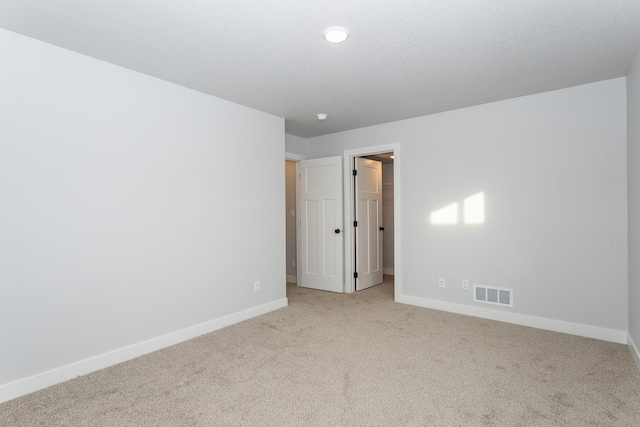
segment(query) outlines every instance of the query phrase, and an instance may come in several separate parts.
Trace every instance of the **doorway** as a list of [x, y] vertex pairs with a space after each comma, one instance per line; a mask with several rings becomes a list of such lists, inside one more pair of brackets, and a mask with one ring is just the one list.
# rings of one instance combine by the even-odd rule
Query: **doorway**
[[296, 270], [297, 266], [297, 227], [296, 222], [297, 212], [296, 203], [297, 205], [296, 176], [297, 162], [285, 159], [285, 216], [286, 238], [286, 269], [286, 283], [297, 283], [297, 274]]
[[298, 209], [297, 205], [298, 201], [298, 193], [299, 189], [297, 188], [298, 162], [305, 159], [305, 156], [292, 153], [285, 153], [285, 231], [286, 235], [285, 240], [286, 242], [285, 261], [286, 282], [295, 284], [297, 283], [298, 253], [298, 245], [297, 224]]
[[[394, 276], [394, 157], [393, 152], [388, 152], [365, 156], [361, 158], [375, 161], [381, 163], [381, 215], [382, 219], [381, 224], [381, 269], [381, 273], [386, 276]], [[353, 259], [358, 259], [357, 244], [355, 246], [356, 253]], [[358, 290], [362, 287], [356, 286]], [[357, 213], [357, 203], [355, 210]]]
[[[402, 260], [401, 231], [401, 190], [399, 178], [401, 163], [401, 159], [399, 143], [393, 143], [344, 151], [343, 159], [344, 163], [344, 174], [345, 178], [352, 175], [352, 166], [355, 158], [382, 156], [387, 157], [388, 166], [383, 167], [383, 210], [384, 234], [387, 244], [383, 244], [383, 272], [388, 275], [393, 275], [394, 289], [394, 300], [397, 300], [402, 288], [401, 265]], [[350, 250], [351, 255], [345, 256], [345, 293], [351, 293], [356, 291], [356, 281], [354, 277], [356, 261], [353, 252]], [[355, 216], [354, 207], [354, 200], [355, 196], [351, 179], [345, 179], [344, 195], [345, 199], [344, 205], [350, 207], [345, 210], [345, 224], [352, 224]], [[354, 248], [355, 237], [354, 232], [345, 233], [345, 248]]]
[[[393, 275], [394, 289], [394, 300], [397, 301], [402, 292], [402, 263], [401, 224], [399, 220], [401, 216], [401, 187], [399, 178], [401, 167], [400, 143], [394, 143], [349, 150], [345, 150], [342, 157], [343, 163], [343, 188], [344, 224], [352, 224], [354, 215], [353, 208], [353, 188], [351, 179], [353, 158], [371, 156], [389, 153], [394, 156], [392, 168], [383, 169], [383, 188], [388, 193], [393, 193], [392, 197], [386, 196], [386, 210], [385, 231], [387, 235], [393, 234], [393, 238], [387, 238], [392, 245], [386, 245], [384, 257], [385, 261], [383, 272], [388, 275]], [[350, 251], [345, 251], [343, 275], [343, 292], [350, 293], [355, 292], [355, 283], [353, 276], [355, 263]], [[352, 248], [354, 243], [354, 234], [344, 229], [344, 249]], [[299, 232], [296, 236], [296, 273], [300, 268], [300, 244]], [[295, 154], [285, 153], [285, 159], [296, 162], [307, 159], [305, 156]], [[298, 187], [295, 194], [298, 195], [300, 190]], [[285, 261], [290, 265], [291, 261]]]

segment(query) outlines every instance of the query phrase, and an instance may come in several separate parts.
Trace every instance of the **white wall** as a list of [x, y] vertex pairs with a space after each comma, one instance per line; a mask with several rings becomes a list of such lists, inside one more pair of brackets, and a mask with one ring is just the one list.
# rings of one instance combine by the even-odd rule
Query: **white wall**
[[638, 359], [638, 347], [640, 343], [640, 49], [636, 54], [634, 62], [627, 77], [628, 156], [628, 187], [629, 229], [629, 333], [633, 342], [636, 359], [640, 366], [640, 359]]
[[289, 134], [285, 134], [285, 151], [288, 153], [298, 154], [299, 155], [306, 156], [307, 152], [307, 139], [303, 138], [293, 135]]
[[[401, 168], [396, 186], [402, 188], [402, 206], [395, 212], [402, 224], [402, 294], [427, 305], [445, 308], [475, 306], [470, 291], [461, 291], [461, 279], [468, 279], [473, 284], [512, 288], [514, 292], [514, 308], [481, 306], [489, 311], [516, 314], [524, 324], [532, 318], [554, 320], [567, 327], [574, 323], [596, 336], [624, 342], [628, 323], [626, 180], [626, 125], [625, 78], [596, 83], [309, 139], [307, 155], [312, 158], [341, 154], [343, 150], [393, 143], [400, 143]], [[486, 221], [483, 225], [435, 225], [430, 223], [430, 213], [480, 192], [485, 193]], [[446, 277], [449, 286], [443, 290], [437, 287], [437, 277]]]
[[[286, 304], [284, 278], [285, 231], [282, 216], [284, 202], [284, 123], [283, 119], [152, 78], [0, 29], [0, 118], [0, 401], [14, 394], [13, 385], [26, 392], [31, 386], [20, 387], [20, 382], [53, 370], [213, 320], [244, 313], [245, 317], [258, 307]], [[253, 281], [261, 280], [261, 292], [253, 293]]]

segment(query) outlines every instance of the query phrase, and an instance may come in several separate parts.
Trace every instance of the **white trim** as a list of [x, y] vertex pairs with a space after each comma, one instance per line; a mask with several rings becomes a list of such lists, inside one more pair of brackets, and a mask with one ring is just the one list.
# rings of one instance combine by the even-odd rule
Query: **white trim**
[[285, 160], [296, 161], [305, 160], [306, 158], [306, 156], [293, 153], [285, 152]]
[[627, 344], [627, 335], [626, 331], [622, 331], [563, 321], [490, 309], [489, 308], [472, 306], [406, 295], [396, 295], [396, 302], [449, 312], [509, 323], [536, 328], [596, 339], [623, 344]]
[[125, 347], [57, 368], [9, 383], [0, 386], [0, 403], [8, 401], [16, 398], [95, 371], [106, 368], [190, 339], [209, 333], [222, 328], [288, 306], [288, 301], [286, 297], [275, 301], [180, 330]]
[[633, 359], [638, 369], [640, 370], [640, 352], [638, 348], [635, 344], [630, 334], [627, 334], [627, 344], [628, 346]]
[[297, 283], [297, 276], [289, 275], [286, 276], [286, 281], [289, 283]]
[[[352, 174], [352, 158], [382, 153], [392, 152], [394, 156], [394, 268], [395, 272], [394, 283], [395, 294], [394, 299], [396, 300], [402, 289], [401, 276], [402, 255], [401, 251], [402, 227], [400, 220], [402, 216], [401, 207], [401, 183], [399, 177], [401, 167], [400, 142], [386, 144], [343, 151], [344, 177], [344, 189], [343, 193], [344, 201], [344, 224], [353, 224], [353, 214]], [[353, 268], [354, 262], [351, 249], [353, 242], [353, 229], [345, 226], [344, 241], [344, 293], [351, 293], [355, 291], [353, 276]]]
[[394, 275], [394, 269], [392, 268], [383, 268], [383, 274], [386, 275]]

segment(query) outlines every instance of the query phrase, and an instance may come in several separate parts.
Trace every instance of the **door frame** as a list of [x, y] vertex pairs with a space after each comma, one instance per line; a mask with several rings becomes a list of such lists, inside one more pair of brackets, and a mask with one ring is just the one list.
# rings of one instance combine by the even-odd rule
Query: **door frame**
[[345, 229], [344, 238], [344, 293], [355, 293], [354, 268], [355, 264], [353, 247], [355, 230], [352, 225], [355, 216], [354, 207], [355, 195], [353, 191], [352, 168], [354, 158], [390, 152], [394, 154], [394, 283], [394, 300], [397, 301], [402, 289], [402, 248], [401, 241], [402, 235], [401, 216], [401, 200], [400, 169], [401, 165], [400, 142], [347, 150], [343, 151], [344, 177], [343, 205]]

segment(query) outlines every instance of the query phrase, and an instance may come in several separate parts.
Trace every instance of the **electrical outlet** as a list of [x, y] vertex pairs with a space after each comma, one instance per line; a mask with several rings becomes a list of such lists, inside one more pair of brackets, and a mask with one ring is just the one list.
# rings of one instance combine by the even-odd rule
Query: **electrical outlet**
[[462, 290], [464, 290], [468, 291], [469, 289], [469, 281], [467, 279], [463, 279], [462, 282]]
[[254, 284], [254, 292], [259, 292], [260, 290], [260, 283], [259, 281], [255, 281]]
[[445, 278], [439, 278], [438, 282], [438, 286], [441, 288], [445, 288], [446, 286], [445, 282]]

